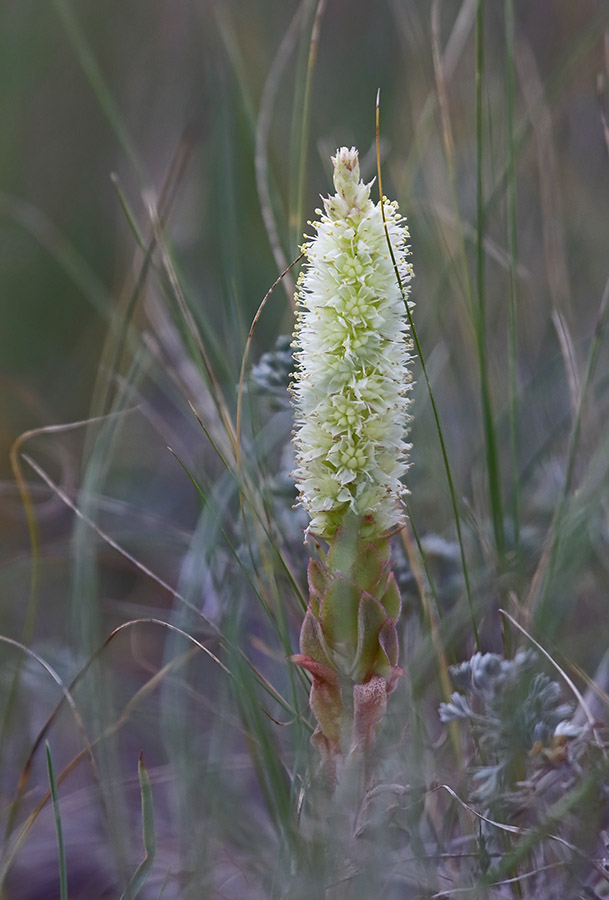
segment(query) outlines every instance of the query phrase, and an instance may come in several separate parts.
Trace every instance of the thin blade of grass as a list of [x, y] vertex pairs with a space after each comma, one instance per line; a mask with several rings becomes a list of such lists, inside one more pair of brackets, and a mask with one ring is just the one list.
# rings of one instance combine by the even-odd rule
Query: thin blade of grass
[[194, 357], [200, 360], [219, 416], [234, 454], [237, 452], [235, 426], [217, 376], [209, 358], [198, 327], [193, 315], [189, 307], [177, 274], [163, 231], [163, 226], [160, 210], [150, 197], [148, 208], [156, 244], [160, 251], [164, 269], [169, 279], [174, 297], [186, 328], [187, 339], [191, 342], [191, 347]]
[[540, 190], [541, 222], [546, 279], [553, 306], [565, 315], [570, 306], [571, 294], [569, 271], [566, 258], [566, 250], [563, 224], [564, 216], [561, 201], [564, 193], [560, 190], [560, 180], [555, 143], [552, 116], [544, 88], [532, 50], [525, 41], [521, 40], [515, 45], [515, 61], [521, 89], [529, 109], [535, 110], [534, 115], [529, 115], [535, 147]]
[[298, 247], [304, 222], [304, 201], [309, 142], [311, 114], [311, 102], [312, 92], [322, 20], [326, 6], [326, 0], [318, 0], [312, 27], [309, 47], [300, 121], [301, 128], [297, 148], [297, 174], [295, 202], [292, 220], [295, 233], [294, 247]]
[[[609, 21], [609, 6], [599, 7], [598, 13], [590, 17], [585, 26], [578, 35], [578, 40], [569, 42], [564, 57], [557, 65], [554, 72], [544, 85], [542, 93], [536, 97], [535, 104], [527, 113], [515, 131], [515, 144], [516, 158], [523, 153], [533, 132], [533, 124], [541, 106], [551, 106], [552, 101], [561, 95], [568, 78], [585, 58], [586, 54], [598, 41], [601, 34]], [[487, 209], [491, 209], [503, 196], [508, 176], [507, 162], [498, 175], [487, 195]]]
[[53, 5], [60, 20], [69, 41], [92, 89], [114, 133], [138, 175], [142, 177], [144, 173], [143, 167], [138, 153], [128, 132], [125, 124], [104, 76], [83, 31], [72, 10], [68, 0], [52, 0]]
[[[445, 702], [449, 702], [452, 691], [446, 651], [440, 631], [440, 614], [437, 593], [420, 539], [419, 535], [409, 511], [409, 520], [400, 532], [400, 538], [408, 559], [418, 589], [425, 618], [430, 633], [433, 648], [436, 655], [441, 693]], [[448, 729], [455, 756], [462, 767], [462, 753], [457, 722], [450, 722]], [[413, 537], [417, 548], [419, 560], [414, 552]], [[420, 570], [422, 561], [424, 572]]]
[[141, 797], [142, 825], [142, 837], [145, 854], [144, 858], [135, 871], [126, 889], [121, 895], [120, 900], [134, 900], [149, 879], [156, 854], [157, 843], [156, 838], [152, 792], [149, 778], [140, 752], [138, 763], [138, 775]]
[[212, 3], [211, 5], [221, 40], [236, 80], [245, 117], [252, 136], [255, 131], [255, 125], [256, 119], [254, 103], [251, 94], [251, 83], [235, 31], [229, 15], [229, 6], [224, 3]]
[[[17, 649], [40, 665], [62, 691], [62, 701], [67, 702], [79, 732], [84, 748], [83, 753], [89, 761], [94, 779], [99, 787], [99, 774], [83, 720], [70, 690], [52, 666], [38, 654], [20, 642], [0, 634], [0, 642], [13, 647]], [[16, 819], [20, 800], [30, 772], [29, 764], [24, 769], [18, 783], [15, 796], [11, 802], [8, 810], [5, 831], [5, 840], [6, 842], [13, 829]], [[10, 865], [10, 852], [0, 865], [0, 892]]]
[[507, 130], [507, 227], [509, 266], [509, 303], [508, 342], [509, 392], [509, 421], [512, 480], [512, 509], [514, 550], [517, 554], [520, 541], [520, 477], [519, 454], [519, 421], [520, 417], [518, 379], [518, 235], [515, 124], [514, 4], [513, 0], [505, 0], [505, 40], [506, 46], [505, 87]]
[[193, 474], [187, 466], [174, 450], [171, 447], [167, 446], [167, 450], [176, 460], [188, 477], [193, 485], [198, 495], [202, 509], [206, 503], [206, 495]]
[[[444, 790], [463, 808], [479, 820], [503, 832], [522, 837], [523, 841], [510, 853], [505, 854], [501, 863], [484, 877], [483, 883], [488, 884], [506, 872], [538, 842], [544, 838], [554, 841], [590, 862], [594, 862], [588, 855], [578, 847], [557, 834], [548, 832], [547, 821], [535, 830], [503, 823], [481, 813], [467, 803], [447, 784], [433, 786], [432, 791]], [[561, 797], [554, 805], [552, 812], [548, 818], [553, 824], [558, 825], [569, 809], [582, 803], [583, 798], [587, 796], [594, 785], [594, 778], [588, 778], [580, 785]], [[605, 881], [609, 881], [609, 874], [598, 862], [594, 867], [603, 877]]]
[[140, 230], [136, 215], [122, 187], [118, 174], [113, 172], [110, 176], [110, 180], [115, 190], [122, 210], [130, 230], [140, 250], [145, 254], [147, 251], [145, 240]]
[[[595, 734], [595, 722], [585, 701], [583, 696], [572, 680], [553, 658], [550, 653], [537, 642], [507, 611], [500, 609], [499, 613], [508, 619], [514, 627], [518, 629], [554, 667], [559, 673], [574, 695], [585, 715], [591, 729]], [[600, 746], [601, 744], [600, 739], [597, 737]]]
[[245, 374], [245, 369], [254, 333], [261, 315], [271, 295], [277, 286], [288, 274], [291, 270], [303, 257], [305, 253], [301, 253], [298, 257], [294, 259], [278, 277], [268, 290], [261, 302], [251, 324], [243, 353], [238, 387], [237, 402], [236, 429], [236, 451], [237, 465], [240, 465], [241, 451], [241, 433], [242, 403]]
[[548, 531], [543, 551], [532, 579], [530, 588], [524, 605], [531, 614], [534, 610], [538, 618], [543, 621], [549, 591], [551, 584], [561, 527], [566, 510], [568, 498], [573, 486], [574, 472], [581, 436], [583, 415], [585, 411], [589, 393], [596, 369], [609, 313], [609, 278], [602, 296], [592, 337], [584, 379], [578, 399], [576, 413], [573, 420], [567, 453], [566, 472], [563, 488]]
[[477, 314], [475, 325], [480, 377], [480, 386], [485, 442], [489, 497], [495, 542], [499, 563], [502, 568], [505, 554], [505, 539], [500, 468], [492, 405], [486, 342], [486, 314], [485, 267], [486, 259], [484, 244], [486, 209], [484, 186], [484, 129], [483, 106], [484, 64], [484, 1], [479, 0], [476, 18], [476, 68], [475, 75], [476, 97], [476, 276]]
[[[286, 271], [288, 264], [288, 258], [282, 245], [272, 201], [269, 175], [268, 140], [274, 103], [284, 70], [293, 52], [299, 33], [304, 6], [300, 4], [286, 32], [271, 66], [263, 91], [256, 127], [255, 155], [256, 182], [261, 212], [277, 268], [281, 272]], [[294, 280], [286, 274], [283, 284], [288, 301], [294, 308]]]
[[299, 185], [301, 177], [303, 155], [307, 156], [306, 149], [302, 146], [303, 118], [307, 80], [307, 67], [311, 49], [311, 40], [316, 4], [316, 0], [302, 0], [301, 33], [295, 68], [295, 86], [292, 104], [292, 114], [290, 134], [290, 189], [288, 215], [288, 228], [291, 247], [295, 248], [299, 246], [301, 238], [301, 220], [297, 219]]
[[123, 547], [100, 528], [93, 520], [80, 510], [68, 496], [33, 459], [26, 454], [22, 454], [22, 457], [48, 486], [53, 490], [66, 506], [70, 508], [79, 519], [86, 524], [107, 544], [128, 560], [138, 569], [187, 606], [200, 618], [216, 631], [216, 628], [200, 611], [197, 607], [180, 594], [177, 590], [166, 582], [149, 568], [139, 561]]
[[[32, 429], [21, 434], [12, 444], [9, 456], [12, 471], [24, 509], [28, 531], [31, 555], [31, 569], [29, 595], [26, 610], [22, 639], [25, 645], [29, 644], [33, 634], [37, 616], [38, 606], [40, 537], [36, 513], [30, 490], [23, 475], [20, 458], [20, 450], [25, 442], [36, 436], [62, 433], [88, 426], [94, 422], [90, 419]], [[4, 738], [8, 735], [10, 722], [14, 711], [14, 706], [18, 693], [23, 661], [20, 657], [11, 681], [0, 727], [0, 763], [4, 747]]]
[[581, 387], [573, 339], [564, 316], [556, 306], [552, 311], [552, 320], [557, 334], [562, 355], [569, 395], [572, 415], [575, 418], [581, 393]]
[[[123, 356], [132, 336], [132, 322], [151, 267], [156, 246], [157, 234], [154, 230], [148, 241], [144, 240], [138, 228], [134, 215], [127, 208], [126, 215], [128, 223], [135, 231], [136, 240], [139, 246], [144, 245], [144, 253], [132, 284], [127, 283], [103, 348], [99, 372], [93, 392], [91, 407], [92, 416], [102, 414], [109, 410], [113, 373], [120, 371], [123, 363]], [[182, 135], [163, 181], [160, 195], [157, 205], [157, 214], [159, 229], [163, 228], [175, 200], [195, 144], [195, 136], [191, 130], [187, 128]]]
[[[245, 660], [239, 655], [232, 660], [232, 669], [235, 674], [234, 694], [240, 713], [244, 728], [249, 737], [249, 748], [266, 805], [278, 835], [283, 836], [291, 845], [296, 839], [294, 816], [294, 810], [292, 806], [290, 782], [275, 736], [271, 720], [264, 714], [259, 701], [249, 666], [245, 666]], [[234, 634], [230, 636], [233, 643], [238, 643], [238, 635]]]
[[378, 91], [376, 105], [377, 175], [381, 200], [381, 208], [388, 247], [392, 260], [397, 280], [402, 296], [408, 320], [430, 399], [436, 429], [440, 445], [449, 491], [459, 546], [466, 590], [473, 630], [477, 648], [480, 649], [480, 644], [472, 597], [460, 519], [451, 469], [443, 433], [433, 391], [425, 363], [425, 358], [418, 337], [417, 332], [397, 266], [393, 250], [387, 229], [384, 212], [380, 158], [380, 90]]
[[[167, 664], [139, 689], [127, 704], [118, 718], [73, 758], [56, 778], [56, 784], [60, 785], [85, 759], [93, 759], [91, 752], [110, 738], [114, 737], [129, 720], [131, 713], [157, 686], [171, 670], [182, 664], [183, 659], [178, 659]], [[25, 784], [30, 771], [34, 755], [68, 696], [85, 674], [113, 640], [125, 630], [143, 622], [162, 625], [174, 631], [180, 631], [173, 626], [160, 620], [148, 619], [130, 621], [116, 628], [76, 674], [62, 698], [47, 718], [32, 746], [19, 780], [20, 787]], [[23, 823], [19, 832], [11, 844], [7, 840], [3, 855], [0, 861], [0, 890], [8, 872], [40, 813], [51, 799], [50, 788], [41, 798]], [[195, 651], [205, 648], [187, 633], [180, 632], [195, 644]], [[191, 654], [185, 654], [184, 659], [189, 659]], [[5, 638], [10, 643], [17, 643]]]
[[38, 243], [63, 270], [95, 312], [106, 321], [112, 321], [112, 299], [110, 293], [103, 283], [100, 277], [73, 244], [43, 210], [28, 202], [4, 192], [0, 192], [0, 213], [17, 224], [35, 239]]
[[58, 850], [60, 900], [68, 900], [67, 874], [64, 842], [60, 808], [54, 769], [49, 742], [45, 741], [45, 747], [48, 775], [54, 813]]

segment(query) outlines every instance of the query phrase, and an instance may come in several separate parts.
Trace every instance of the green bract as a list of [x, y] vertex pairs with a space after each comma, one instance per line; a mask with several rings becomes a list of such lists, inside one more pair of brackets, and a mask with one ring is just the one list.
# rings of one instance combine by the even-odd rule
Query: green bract
[[[297, 457], [295, 476], [302, 503], [311, 517], [310, 532], [329, 540], [347, 517], [367, 522], [370, 537], [386, 534], [405, 521], [400, 499], [406, 490], [401, 480], [406, 470], [409, 446], [405, 441], [412, 376], [408, 368], [411, 348], [404, 302], [388, 244], [381, 203], [374, 204], [370, 198], [370, 186], [361, 182], [356, 148], [341, 148], [333, 159], [336, 194], [324, 200], [325, 212], [315, 224], [316, 236], [303, 246], [307, 261], [298, 283], [297, 299], [299, 311], [295, 334], [297, 367], [292, 388], [296, 416], [295, 445]], [[388, 234], [404, 290], [408, 290], [413, 268], [407, 260], [409, 232], [395, 204], [383, 199]]]

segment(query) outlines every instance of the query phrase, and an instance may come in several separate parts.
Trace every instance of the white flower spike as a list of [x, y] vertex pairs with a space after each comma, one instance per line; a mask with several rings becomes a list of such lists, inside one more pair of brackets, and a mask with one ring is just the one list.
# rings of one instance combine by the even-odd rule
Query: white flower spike
[[[324, 200], [325, 213], [313, 224], [317, 234], [303, 246], [307, 261], [298, 282], [297, 301], [299, 309], [295, 333], [297, 367], [292, 388], [296, 419], [294, 442], [298, 464], [294, 473], [300, 500], [312, 519], [308, 531], [329, 541], [347, 518], [357, 517], [371, 538], [382, 536], [403, 524], [405, 519], [401, 498], [407, 491], [401, 480], [407, 468], [407, 455], [410, 445], [405, 442], [412, 377], [409, 367], [412, 347], [404, 302], [388, 246], [381, 205], [370, 200], [370, 186], [361, 182], [357, 149], [340, 148], [333, 159], [335, 195]], [[386, 225], [404, 292], [414, 273], [407, 257], [409, 232], [395, 202], [383, 198]]]

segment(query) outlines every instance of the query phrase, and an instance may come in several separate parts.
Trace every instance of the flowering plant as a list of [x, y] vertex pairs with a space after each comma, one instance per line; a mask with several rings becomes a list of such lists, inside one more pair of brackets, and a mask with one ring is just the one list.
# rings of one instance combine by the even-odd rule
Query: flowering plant
[[407, 468], [406, 436], [412, 377], [408, 366], [412, 350], [404, 302], [412, 272], [407, 241], [410, 236], [396, 205], [383, 198], [375, 205], [370, 198], [371, 185], [361, 182], [356, 148], [341, 148], [333, 158], [335, 194], [324, 201], [325, 212], [314, 225], [317, 234], [302, 247], [308, 261], [298, 283], [299, 312], [295, 334], [297, 368], [292, 388], [296, 417], [295, 444], [297, 460], [295, 475], [301, 502], [311, 517], [308, 532], [330, 543], [329, 553], [309, 564], [310, 601], [301, 632], [300, 653], [292, 660], [309, 671], [313, 680], [310, 702], [318, 724], [315, 738], [323, 754], [341, 755], [350, 730], [352, 747], [369, 746], [399, 675], [396, 623], [402, 602], [391, 569], [389, 534], [405, 522], [401, 499], [406, 490], [401, 479]]

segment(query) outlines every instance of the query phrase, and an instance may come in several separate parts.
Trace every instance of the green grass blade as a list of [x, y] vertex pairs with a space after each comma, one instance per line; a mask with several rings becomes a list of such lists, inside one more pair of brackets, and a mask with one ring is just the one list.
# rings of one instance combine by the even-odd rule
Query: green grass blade
[[[542, 93], [515, 130], [515, 154], [517, 158], [523, 154], [533, 131], [533, 122], [543, 106], [551, 106], [553, 101], [557, 100], [568, 83], [568, 78], [573, 75], [578, 66], [598, 41], [600, 35], [609, 23], [609, 7], [604, 6], [599, 12], [597, 16], [591, 17], [581, 32], [577, 41], [572, 42], [560, 63], [556, 66], [555, 73], [546, 82]], [[486, 210], [488, 214], [497, 202], [503, 197], [509, 175], [509, 168], [507, 164], [501, 170], [486, 197]]]
[[509, 323], [508, 350], [509, 382], [509, 422], [512, 477], [512, 508], [514, 549], [517, 553], [520, 540], [520, 485], [519, 462], [519, 411], [517, 324], [518, 298], [518, 279], [517, 275], [518, 257], [516, 155], [514, 124], [515, 114], [514, 10], [513, 0], [506, 0], [505, 10], [506, 58], [506, 104], [508, 153], [507, 168], [507, 227], [509, 262]]
[[582, 420], [595, 372], [609, 314], [609, 279], [603, 293], [591, 343], [585, 375], [570, 436], [567, 456], [565, 480], [549, 531], [549, 546], [539, 566], [546, 560], [546, 570], [535, 578], [528, 604], [536, 607], [536, 617], [539, 623], [544, 623], [561, 537], [561, 531], [567, 511], [569, 496], [572, 489], [575, 467], [581, 436]]
[[311, 97], [317, 58], [317, 54], [322, 20], [326, 5], [326, 0], [318, 0], [310, 38], [302, 104], [300, 137], [297, 146], [297, 159], [296, 201], [292, 219], [295, 232], [294, 246], [297, 247], [300, 241], [304, 222], [304, 200], [306, 181], [311, 114]]
[[[272, 177], [272, 168], [270, 164], [268, 142], [277, 95], [286, 67], [294, 52], [298, 39], [304, 7], [300, 5], [297, 10], [283, 38], [269, 72], [262, 96], [256, 127], [255, 142], [255, 160], [256, 182], [261, 212], [277, 268], [282, 273], [287, 267], [289, 262], [284, 247], [285, 233], [289, 230], [285, 227], [286, 209], [281, 207], [281, 218], [278, 211], [279, 204], [277, 188]], [[281, 282], [289, 304], [294, 305], [294, 281], [288, 273]]]
[[16, 224], [32, 237], [57, 265], [64, 271], [66, 275], [79, 290], [86, 301], [95, 312], [106, 321], [112, 321], [112, 299], [110, 293], [92, 266], [49, 216], [44, 211], [33, 204], [7, 193], [0, 192], [0, 214]]
[[306, 168], [307, 148], [302, 142], [307, 133], [307, 126], [305, 120], [305, 109], [308, 75], [308, 63], [311, 50], [311, 38], [313, 29], [315, 0], [302, 0], [301, 35], [300, 44], [297, 56], [294, 97], [292, 107], [292, 116], [290, 142], [290, 188], [288, 222], [288, 228], [290, 240], [290, 255], [299, 245], [302, 239], [301, 230], [302, 218], [298, 218], [299, 212], [299, 195]]
[[113, 131], [134, 168], [140, 177], [143, 175], [143, 168], [134, 145], [127, 132], [126, 128], [111, 92], [82, 29], [75, 16], [67, 0], [51, 0], [70, 43], [96, 97]]
[[485, 439], [489, 497], [496, 548], [501, 566], [505, 551], [505, 540], [501, 488], [500, 470], [493, 416], [486, 345], [485, 259], [485, 250], [484, 245], [486, 212], [483, 181], [484, 153], [485, 148], [484, 135], [483, 105], [484, 57], [484, 4], [479, 0], [476, 20], [476, 71], [475, 75], [476, 95], [476, 270], [477, 302], [476, 336], [480, 374], [480, 383], [483, 424]]
[[172, 448], [168, 446], [167, 448], [191, 481], [196, 491], [200, 501], [201, 507], [202, 509], [207, 502], [205, 493], [192, 473], [184, 462]]
[[121, 896], [120, 900], [134, 900], [149, 878], [156, 854], [157, 847], [151, 786], [147, 772], [142, 760], [141, 753], [138, 762], [138, 775], [141, 797], [142, 821], [142, 835], [145, 854], [144, 858], [134, 873], [127, 888]]
[[[402, 296], [409, 325], [422, 370], [431, 405], [434, 422], [440, 446], [450, 497], [452, 510], [454, 518], [469, 609], [477, 650], [481, 649], [473, 602], [460, 518], [450, 463], [439, 415], [424, 356], [405, 291], [399, 273], [393, 249], [387, 229], [383, 205], [381, 207], [389, 252], [391, 256], [397, 280]], [[377, 96], [376, 116], [377, 148], [377, 174], [380, 198], [383, 197], [380, 160], [379, 127], [380, 105], [380, 90]]]
[[49, 743], [45, 741], [45, 748], [49, 781], [53, 805], [58, 847], [58, 851], [60, 894], [60, 900], [68, 900], [67, 875], [62, 823], [55, 775]]

